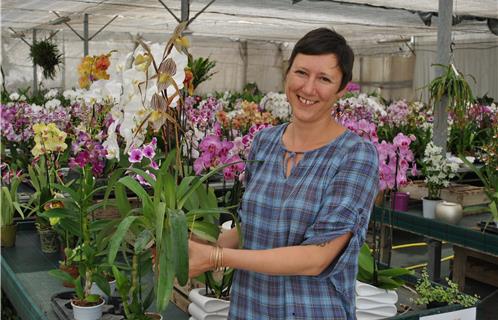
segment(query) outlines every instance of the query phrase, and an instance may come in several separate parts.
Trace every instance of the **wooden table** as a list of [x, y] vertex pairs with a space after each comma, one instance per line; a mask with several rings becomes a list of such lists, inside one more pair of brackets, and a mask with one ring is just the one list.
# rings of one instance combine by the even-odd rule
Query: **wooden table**
[[458, 284], [460, 290], [463, 291], [465, 287], [465, 282], [466, 278], [469, 278], [498, 287], [498, 256], [487, 254], [463, 247], [457, 246], [453, 246], [454, 253], [453, 274], [453, 281]]

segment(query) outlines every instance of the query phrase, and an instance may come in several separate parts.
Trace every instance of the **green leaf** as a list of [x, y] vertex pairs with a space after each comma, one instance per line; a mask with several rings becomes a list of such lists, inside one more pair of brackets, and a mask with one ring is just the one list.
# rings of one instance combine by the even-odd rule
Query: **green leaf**
[[220, 231], [218, 226], [210, 223], [208, 223], [201, 221], [196, 221], [189, 225], [190, 229], [191, 232], [200, 238], [211, 242], [214, 243], [217, 241], [218, 237]]
[[145, 229], [140, 232], [135, 241], [134, 246], [134, 251], [136, 255], [140, 255], [145, 249], [149, 243], [152, 239], [153, 235], [152, 234], [148, 229]]
[[186, 218], [184, 214], [181, 210], [170, 210], [171, 232], [173, 233], [173, 237], [174, 247], [176, 251], [174, 255], [176, 259], [175, 273], [179, 283], [182, 286], [186, 285], [188, 278], [188, 271], [189, 267], [188, 260], [188, 233], [187, 222]]
[[92, 294], [88, 295], [85, 299], [85, 301], [92, 303], [93, 302], [97, 302], [99, 301], [101, 297], [99, 295], [95, 294]]
[[120, 184], [116, 184], [114, 191], [114, 192], [116, 199], [116, 205], [120, 213], [121, 217], [124, 217], [128, 215], [131, 210], [131, 207], [124, 185]]
[[130, 168], [129, 171], [131, 171], [143, 177], [147, 183], [149, 183], [153, 189], [155, 188], [156, 180], [153, 180], [155, 179], [151, 177], [151, 175], [140, 169], [136, 168]]
[[76, 202], [80, 202], [81, 200], [81, 194], [72, 189], [61, 184], [54, 184], [54, 186], [55, 188], [63, 193], [68, 194], [73, 201]]
[[95, 272], [92, 276], [92, 281], [95, 282], [98, 287], [108, 296], [110, 296], [110, 286], [108, 280], [100, 274], [96, 273]]
[[159, 311], [163, 311], [167, 307], [173, 287], [173, 282], [175, 274], [175, 267], [174, 246], [172, 234], [170, 227], [167, 227], [164, 234], [160, 248], [157, 252], [159, 263], [158, 267], [159, 271], [156, 288], [156, 306]]
[[69, 283], [74, 284], [75, 280], [71, 275], [59, 269], [54, 269], [47, 272], [54, 277], [63, 281], [65, 281]]
[[128, 168], [117, 168], [112, 174], [107, 184], [107, 188], [104, 194], [104, 200], [107, 200], [115, 185], [119, 178], [121, 178], [127, 169]]
[[128, 298], [128, 293], [130, 289], [128, 278], [126, 277], [124, 273], [120, 272], [118, 268], [117, 267], [113, 265], [112, 267], [112, 271], [113, 275], [116, 280], [116, 286], [118, 290], [119, 294], [122, 298], [125, 297], [125, 299]]
[[117, 252], [125, 236], [129, 229], [131, 224], [139, 217], [137, 216], [128, 216], [122, 220], [118, 226], [118, 227], [115, 234], [110, 243], [109, 250], [108, 258], [108, 262], [109, 264], [113, 264], [117, 254]]
[[177, 204], [176, 197], [177, 197], [176, 192], [177, 191], [174, 177], [168, 173], [165, 173], [163, 177], [164, 179], [164, 189], [163, 194], [165, 203], [168, 208], [176, 209], [177, 208]]
[[364, 243], [360, 250], [358, 261], [359, 267], [369, 274], [373, 274], [374, 270], [374, 260], [369, 248], [367, 244], [365, 243]]
[[144, 211], [143, 212], [144, 216], [148, 219], [153, 219], [153, 204], [148, 194], [145, 190], [137, 181], [127, 175], [118, 181], [124, 185], [136, 194], [140, 199], [142, 203]]
[[79, 277], [74, 281], [75, 289], [76, 296], [77, 296], [79, 300], [83, 300], [84, 298], [84, 291], [81, 282], [81, 276], [77, 276]]
[[412, 275], [413, 273], [413, 271], [403, 268], [389, 268], [391, 269], [387, 269], [379, 270], [378, 273], [379, 276], [392, 277], [397, 277], [405, 275]]

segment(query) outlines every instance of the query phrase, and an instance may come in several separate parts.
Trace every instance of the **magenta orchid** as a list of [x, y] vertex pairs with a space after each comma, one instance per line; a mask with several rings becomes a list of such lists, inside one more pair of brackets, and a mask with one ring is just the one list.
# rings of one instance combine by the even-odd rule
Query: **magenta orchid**
[[[140, 148], [131, 147], [128, 153], [128, 159], [131, 165], [130, 167], [135, 165], [142, 164], [143, 160], [147, 158], [148, 162], [145, 165], [147, 169], [145, 171], [153, 180], [157, 180], [155, 174], [148, 169], [159, 170], [159, 164], [153, 160], [156, 154], [157, 138], [153, 137], [150, 143], [144, 145]], [[141, 175], [136, 174], [132, 176], [140, 183], [141, 185], [151, 186]]]

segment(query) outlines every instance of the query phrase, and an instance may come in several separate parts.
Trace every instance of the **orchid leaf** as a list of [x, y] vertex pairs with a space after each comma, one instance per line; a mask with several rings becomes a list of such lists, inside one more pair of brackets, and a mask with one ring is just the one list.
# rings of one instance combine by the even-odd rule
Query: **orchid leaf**
[[171, 223], [171, 231], [173, 234], [174, 247], [176, 251], [174, 257], [176, 258], [175, 269], [176, 276], [180, 285], [183, 286], [187, 284], [188, 278], [188, 271], [189, 267], [188, 260], [188, 231], [187, 222], [186, 218], [184, 214], [181, 210], [170, 210], [169, 216]]

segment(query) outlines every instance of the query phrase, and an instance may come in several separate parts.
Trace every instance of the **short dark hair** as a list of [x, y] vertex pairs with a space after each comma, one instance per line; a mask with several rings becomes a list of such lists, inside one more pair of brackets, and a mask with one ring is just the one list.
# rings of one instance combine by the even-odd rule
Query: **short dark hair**
[[339, 91], [345, 88], [348, 82], [350, 82], [352, 78], [352, 72], [354, 60], [354, 55], [353, 51], [346, 41], [344, 37], [332, 30], [327, 28], [318, 28], [309, 32], [298, 41], [294, 47], [289, 60], [289, 64], [286, 73], [287, 74], [292, 66], [295, 58], [299, 53], [309, 55], [335, 54], [338, 60], [338, 64], [342, 73], [342, 79]]

